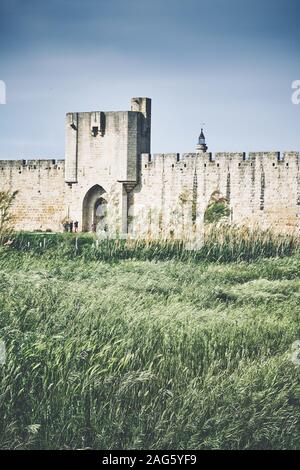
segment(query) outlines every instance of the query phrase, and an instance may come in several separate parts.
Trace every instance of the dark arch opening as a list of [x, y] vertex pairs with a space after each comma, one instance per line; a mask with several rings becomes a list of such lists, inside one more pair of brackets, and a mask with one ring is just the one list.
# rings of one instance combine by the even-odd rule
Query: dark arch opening
[[104, 229], [106, 222], [106, 211], [107, 202], [104, 196], [105, 192], [104, 188], [99, 185], [95, 185], [88, 190], [83, 200], [82, 225], [82, 229], [84, 232], [95, 231], [101, 226], [101, 229]]

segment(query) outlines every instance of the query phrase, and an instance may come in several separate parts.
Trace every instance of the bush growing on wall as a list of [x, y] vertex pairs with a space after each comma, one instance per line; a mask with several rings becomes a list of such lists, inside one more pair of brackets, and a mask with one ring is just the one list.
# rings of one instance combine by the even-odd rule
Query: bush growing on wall
[[216, 223], [223, 219], [227, 219], [230, 214], [230, 210], [227, 199], [225, 197], [221, 196], [219, 192], [215, 191], [212, 195], [210, 199], [209, 203], [205, 212], [204, 219], [205, 223]]

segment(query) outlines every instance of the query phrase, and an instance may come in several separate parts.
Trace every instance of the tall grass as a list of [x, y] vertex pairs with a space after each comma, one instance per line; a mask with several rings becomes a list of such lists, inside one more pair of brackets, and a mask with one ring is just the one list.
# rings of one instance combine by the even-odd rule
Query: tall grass
[[0, 448], [26, 448], [175, 449], [295, 449], [300, 447], [299, 425], [300, 421], [299, 368], [291, 362], [289, 354], [292, 342], [300, 338], [299, 304], [300, 294], [299, 274], [300, 260], [298, 256], [257, 261], [250, 264], [243, 262], [222, 264], [197, 261], [128, 261], [113, 264], [85, 258], [84, 252], [73, 260], [50, 249], [42, 256], [32, 248], [28, 251], [9, 250], [0, 259], [0, 335], [6, 345], [6, 363], [0, 367]]
[[243, 260], [247, 261], [270, 257], [274, 257], [289, 256], [295, 253], [299, 252], [300, 244], [300, 237], [296, 234], [283, 234], [275, 232], [271, 229], [265, 230], [261, 230], [257, 228], [251, 228], [244, 226], [238, 226], [222, 224], [217, 226], [211, 225], [206, 227], [203, 251], [206, 258], [213, 261], [218, 260], [224, 261]]
[[76, 256], [81, 256], [88, 260], [94, 260], [117, 261], [123, 259], [152, 260], [150, 259], [163, 260], [172, 259], [202, 261], [200, 260], [227, 262], [238, 260], [250, 261], [268, 257], [276, 257], [289, 256], [298, 252], [300, 244], [300, 237], [293, 235], [276, 233], [271, 230], [262, 231], [258, 229], [228, 225], [206, 226], [202, 245], [196, 249], [190, 249], [190, 244], [183, 240], [126, 239], [105, 239], [99, 240], [94, 236], [87, 234], [59, 234], [21, 233], [14, 234], [11, 238], [9, 245], [10, 249], [33, 252], [41, 254], [47, 252], [51, 255], [64, 256], [68, 258]]

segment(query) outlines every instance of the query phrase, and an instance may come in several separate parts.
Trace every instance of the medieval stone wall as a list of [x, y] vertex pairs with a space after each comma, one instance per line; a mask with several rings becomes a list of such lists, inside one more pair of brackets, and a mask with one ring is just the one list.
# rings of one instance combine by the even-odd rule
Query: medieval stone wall
[[[93, 166], [94, 157], [78, 166], [78, 183], [70, 184], [64, 182], [65, 160], [20, 160], [0, 162], [0, 188], [6, 190], [19, 191], [13, 209], [16, 230], [45, 230], [62, 231], [62, 220], [66, 217], [82, 222], [82, 210], [84, 197], [89, 189], [97, 185], [103, 187], [108, 205], [107, 222], [111, 229], [116, 228], [118, 233], [127, 232], [137, 236], [170, 237], [188, 237], [201, 232], [204, 213], [212, 195], [216, 191], [227, 198], [231, 212], [231, 222], [264, 228], [271, 227], [281, 231], [293, 231], [299, 229], [300, 207], [300, 154], [295, 152], [286, 153], [282, 155], [275, 153], [251, 153], [247, 156], [242, 153], [217, 153], [214, 157], [210, 154], [158, 154], [151, 157], [150, 154], [143, 154], [140, 159], [140, 171], [139, 182], [133, 189], [111, 177], [99, 163], [99, 168]], [[125, 213], [126, 220], [121, 220]]]
[[214, 155], [202, 152], [183, 154], [150, 154], [151, 112], [151, 100], [147, 98], [131, 98], [131, 111], [68, 113], [66, 117], [66, 160], [16, 160], [0, 162], [0, 190], [19, 191], [13, 209], [16, 230], [46, 230], [59, 231], [63, 229], [62, 223], [65, 218], [79, 222], [79, 230], [90, 231], [95, 221], [109, 234], [129, 234], [139, 236], [186, 238], [201, 236], [205, 211], [215, 191], [227, 199], [230, 210], [230, 220], [234, 223], [275, 229], [281, 231], [299, 231], [300, 203], [300, 153], [290, 152], [281, 155], [276, 152], [262, 153], [218, 153]]
[[148, 154], [142, 155], [140, 183], [131, 193], [129, 199], [129, 229], [131, 233], [161, 236], [189, 237], [193, 233], [201, 230], [205, 210], [213, 193], [217, 191], [227, 198], [231, 212], [230, 218], [232, 222], [265, 228], [272, 227], [276, 230], [294, 231], [299, 229], [300, 203], [300, 174], [299, 170], [300, 154], [295, 152], [281, 154], [275, 152], [271, 153], [251, 153], [247, 156], [243, 153], [217, 153], [214, 157], [210, 154], [157, 154], [152, 157]]
[[43, 230], [62, 231], [62, 219], [67, 216], [69, 211], [68, 198], [69, 189], [64, 181], [64, 170], [65, 164], [64, 160], [2, 160], [0, 163], [0, 190], [18, 191], [18, 193], [13, 208], [14, 225], [17, 230]]

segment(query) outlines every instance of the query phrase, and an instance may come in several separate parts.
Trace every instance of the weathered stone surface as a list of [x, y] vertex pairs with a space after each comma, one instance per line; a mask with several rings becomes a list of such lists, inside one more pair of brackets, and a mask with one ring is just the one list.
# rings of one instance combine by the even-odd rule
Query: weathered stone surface
[[63, 219], [68, 219], [79, 222], [79, 230], [90, 230], [95, 222], [104, 230], [112, 235], [119, 233], [157, 237], [189, 237], [193, 234], [201, 234], [204, 213], [211, 196], [216, 190], [229, 200], [232, 222], [265, 228], [270, 227], [283, 231], [299, 230], [300, 202], [300, 152], [288, 152], [280, 156], [277, 152], [261, 153], [218, 153], [214, 156], [208, 153], [170, 154], [150, 155], [151, 111], [151, 100], [144, 98], [132, 98], [131, 111], [107, 112], [68, 113], [66, 117], [66, 151], [65, 160], [28, 160], [0, 161], [0, 188], [19, 191], [13, 210], [16, 230], [44, 230], [61, 231]]

